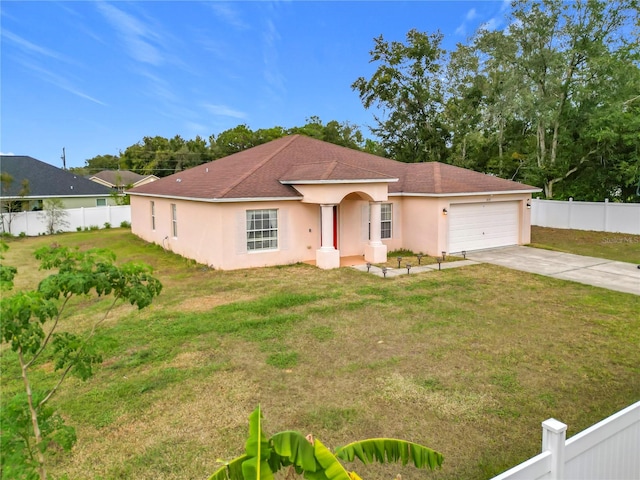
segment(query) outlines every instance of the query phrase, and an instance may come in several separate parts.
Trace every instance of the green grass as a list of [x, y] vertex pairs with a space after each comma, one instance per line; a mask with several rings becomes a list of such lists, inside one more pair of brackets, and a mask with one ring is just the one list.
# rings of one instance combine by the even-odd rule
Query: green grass
[[[98, 330], [96, 341], [104, 361], [86, 383], [70, 378], [53, 402], [60, 412], [78, 430], [78, 444], [71, 455], [57, 458], [53, 473], [74, 478], [150, 478], [175, 479], [204, 478], [216, 470], [218, 458], [226, 459], [241, 454], [247, 430], [247, 416], [259, 403], [265, 416], [265, 427], [270, 433], [290, 429], [311, 433], [331, 448], [366, 437], [392, 436], [422, 443], [445, 454], [444, 469], [430, 474], [399, 466], [349, 466], [368, 479], [394, 478], [398, 472], [407, 478], [486, 479], [540, 452], [540, 423], [551, 416], [569, 424], [569, 437], [637, 400], [640, 393], [640, 297], [487, 265], [481, 265], [384, 279], [348, 268], [326, 271], [303, 265], [222, 272], [212, 270], [142, 242], [122, 228], [44, 237], [11, 240], [5, 262], [19, 266], [16, 288], [34, 288], [46, 272], [38, 271], [31, 254], [37, 247], [53, 243], [113, 248], [119, 259], [150, 262], [165, 288], [153, 306], [140, 312], [123, 304]], [[104, 305], [104, 300], [77, 300], [75, 310], [61, 322], [68, 330], [85, 331]], [[14, 354], [4, 344], [1, 349], [2, 401], [22, 388]], [[32, 375], [35, 385], [51, 386], [56, 379], [46, 357]], [[550, 248], [562, 248], [556, 240], [537, 230], [535, 241]]]
[[553, 250], [632, 263], [640, 263], [640, 235], [602, 232], [547, 228], [533, 226], [531, 234], [531, 246]]

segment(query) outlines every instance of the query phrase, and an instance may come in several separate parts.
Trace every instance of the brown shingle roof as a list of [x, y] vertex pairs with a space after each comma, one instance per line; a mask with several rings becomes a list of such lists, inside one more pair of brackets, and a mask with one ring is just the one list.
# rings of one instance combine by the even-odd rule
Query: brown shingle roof
[[389, 183], [389, 193], [446, 194], [538, 190], [530, 186], [437, 162], [410, 164], [399, 162], [299, 135], [292, 135], [219, 159], [132, 189], [129, 193], [201, 199], [280, 198], [297, 198], [301, 195], [287, 183], [297, 181], [381, 180]]

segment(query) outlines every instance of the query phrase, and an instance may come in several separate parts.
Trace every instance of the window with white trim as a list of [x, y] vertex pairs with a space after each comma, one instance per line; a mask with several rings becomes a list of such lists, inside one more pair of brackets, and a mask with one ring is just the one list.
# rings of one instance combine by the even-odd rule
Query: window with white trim
[[247, 246], [248, 251], [269, 250], [278, 249], [278, 209], [263, 209], [259, 210], [246, 210], [246, 224]]
[[392, 237], [392, 205], [390, 202], [385, 204], [381, 204], [381, 239], [388, 239]]
[[156, 226], [155, 221], [155, 203], [154, 201], [150, 201], [151, 217], [151, 222], [152, 230], [155, 230]]
[[107, 200], [104, 198], [97, 198], [96, 201], [96, 206], [99, 207], [107, 206]]
[[176, 204], [171, 204], [172, 227], [172, 231], [173, 237], [177, 237], [178, 236], [177, 225], [177, 209]]

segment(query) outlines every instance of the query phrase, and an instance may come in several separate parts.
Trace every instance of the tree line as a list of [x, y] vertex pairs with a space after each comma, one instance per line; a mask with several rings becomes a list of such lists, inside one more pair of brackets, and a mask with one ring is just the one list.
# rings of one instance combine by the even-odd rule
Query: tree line
[[161, 136], [144, 137], [142, 141], [128, 147], [118, 155], [100, 155], [87, 160], [84, 167], [72, 169], [77, 173], [88, 175], [104, 170], [128, 170], [143, 174], [152, 174], [162, 177], [254, 147], [288, 135], [300, 134], [346, 147], [381, 155], [386, 154], [378, 143], [369, 139], [365, 139], [359, 127], [348, 122], [329, 121], [325, 124], [318, 116], [308, 118], [305, 125], [288, 129], [278, 126], [272, 128], [253, 130], [244, 123], [216, 135], [211, 135], [207, 140], [197, 135], [195, 139], [187, 140], [178, 135], [170, 139]]
[[162, 176], [287, 135], [297, 133], [406, 162], [439, 161], [538, 186], [546, 198], [640, 202], [640, 9], [637, 0], [577, 0], [571, 3], [560, 0], [515, 0], [505, 17], [502, 31], [481, 27], [472, 37], [449, 52], [442, 47], [443, 34], [410, 30], [404, 42], [386, 40], [382, 35], [374, 39], [369, 61], [377, 67], [371, 78], [359, 77], [351, 86], [367, 109], [372, 112], [374, 124], [369, 128], [377, 140], [365, 139], [358, 125], [332, 120], [325, 125], [318, 117], [311, 117], [303, 127], [251, 130], [244, 124], [207, 139], [184, 140], [180, 138], [145, 137], [142, 142], [127, 148], [119, 157], [101, 156], [87, 160], [87, 169], [122, 168]]

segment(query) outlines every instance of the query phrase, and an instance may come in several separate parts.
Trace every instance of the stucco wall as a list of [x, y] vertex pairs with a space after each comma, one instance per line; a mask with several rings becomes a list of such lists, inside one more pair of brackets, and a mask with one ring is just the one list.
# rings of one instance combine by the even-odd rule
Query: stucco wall
[[[161, 245], [166, 249], [214, 268], [225, 270], [287, 264], [315, 259], [315, 252], [320, 246], [319, 206], [305, 204], [295, 201], [270, 202], [214, 203], [131, 196], [132, 214], [132, 232], [147, 241]], [[272, 209], [278, 209], [278, 249], [272, 250], [247, 252], [246, 247], [246, 211], [254, 209]], [[176, 204], [178, 236], [174, 237], [172, 230], [171, 204]], [[156, 229], [151, 229], [151, 201], [155, 202]]]
[[[132, 232], [147, 241], [158, 244], [171, 251], [218, 269], [232, 269], [279, 265], [314, 260], [321, 241], [320, 205], [305, 203], [299, 201], [222, 203], [201, 202], [136, 196], [131, 197]], [[507, 201], [519, 201], [519, 244], [530, 243], [530, 211], [526, 206], [529, 194], [511, 194], [507, 195], [481, 195], [458, 197], [391, 196], [386, 201], [392, 204], [392, 238], [382, 240], [390, 252], [402, 248], [435, 256], [448, 249], [448, 217], [442, 213], [443, 208], [449, 209], [453, 204]], [[368, 217], [369, 201], [359, 194], [349, 194], [338, 205], [338, 246], [341, 256], [363, 255], [368, 241]], [[278, 208], [278, 249], [248, 252], [246, 248], [246, 210]], [[174, 202], [177, 208], [178, 234], [175, 238], [172, 232], [171, 206]], [[156, 229], [151, 229], [150, 201], [155, 201]]]

